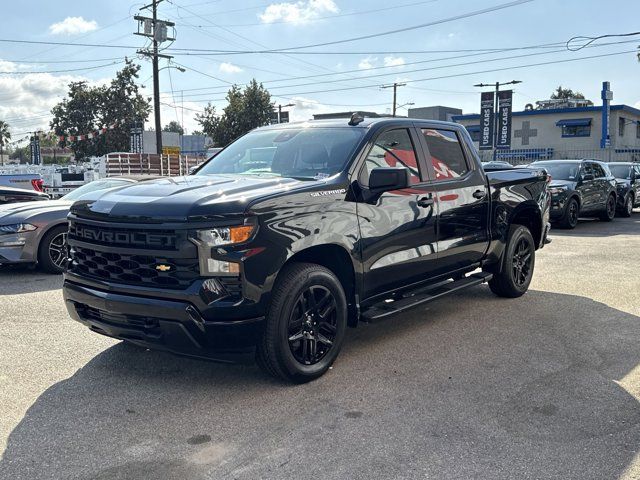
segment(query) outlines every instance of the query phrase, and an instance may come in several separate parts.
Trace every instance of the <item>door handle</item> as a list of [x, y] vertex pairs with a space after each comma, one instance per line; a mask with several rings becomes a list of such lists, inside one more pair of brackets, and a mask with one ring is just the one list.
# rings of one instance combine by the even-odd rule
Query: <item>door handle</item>
[[474, 198], [478, 199], [482, 199], [486, 197], [486, 191], [482, 190], [477, 190], [472, 194]]
[[425, 208], [433, 205], [434, 201], [433, 197], [423, 197], [418, 200], [417, 203], [418, 206]]

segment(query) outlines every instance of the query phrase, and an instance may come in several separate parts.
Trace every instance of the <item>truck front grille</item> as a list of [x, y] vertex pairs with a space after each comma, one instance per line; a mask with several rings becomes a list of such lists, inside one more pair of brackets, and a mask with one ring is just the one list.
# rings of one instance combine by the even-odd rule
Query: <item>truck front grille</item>
[[79, 275], [117, 283], [165, 288], [184, 289], [191, 285], [199, 276], [199, 267], [197, 258], [180, 259], [146, 255], [141, 253], [133, 255], [100, 251], [101, 250], [73, 245], [70, 248], [70, 262], [69, 271]]

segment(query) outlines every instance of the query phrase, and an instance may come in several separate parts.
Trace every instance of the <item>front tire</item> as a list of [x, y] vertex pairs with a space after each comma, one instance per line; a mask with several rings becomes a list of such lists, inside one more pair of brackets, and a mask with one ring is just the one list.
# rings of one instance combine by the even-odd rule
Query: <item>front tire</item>
[[611, 194], [608, 198], [605, 206], [605, 210], [601, 213], [599, 217], [601, 221], [605, 221], [609, 222], [613, 220], [615, 216], [616, 210], [616, 199], [615, 195]]
[[38, 250], [38, 264], [40, 269], [48, 273], [56, 274], [60, 274], [65, 270], [67, 261], [67, 253], [66, 240], [68, 229], [67, 224], [51, 228], [42, 238]]
[[576, 198], [571, 198], [568, 203], [565, 210], [564, 214], [559, 223], [562, 228], [570, 229], [574, 229], [577, 225], [579, 216], [580, 208], [579, 204]]
[[265, 332], [256, 352], [257, 363], [268, 373], [276, 377], [295, 383], [304, 383], [322, 376], [332, 365], [340, 351], [344, 338], [348, 314], [346, 297], [340, 281], [331, 271], [322, 266], [309, 263], [296, 263], [284, 268], [276, 282], [266, 320]]
[[620, 210], [620, 215], [623, 217], [627, 217], [627, 218], [631, 216], [633, 211], [634, 199], [632, 194], [628, 194], [626, 198], [625, 199], [624, 205], [621, 211]]
[[509, 298], [516, 298], [522, 296], [528, 289], [533, 275], [535, 264], [535, 246], [533, 238], [529, 230], [525, 227], [521, 225], [512, 225], [509, 231], [507, 243], [499, 271], [494, 273], [493, 277], [488, 283], [492, 292], [498, 296]]

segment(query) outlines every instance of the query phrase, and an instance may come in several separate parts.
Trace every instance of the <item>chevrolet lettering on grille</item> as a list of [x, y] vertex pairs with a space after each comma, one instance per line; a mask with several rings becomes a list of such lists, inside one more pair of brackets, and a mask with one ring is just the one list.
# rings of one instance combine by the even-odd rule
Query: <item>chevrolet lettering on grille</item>
[[128, 245], [132, 246], [165, 248], [175, 246], [175, 238], [173, 235], [158, 233], [135, 232], [103, 230], [79, 225], [70, 225], [70, 236], [92, 243], [109, 244]]

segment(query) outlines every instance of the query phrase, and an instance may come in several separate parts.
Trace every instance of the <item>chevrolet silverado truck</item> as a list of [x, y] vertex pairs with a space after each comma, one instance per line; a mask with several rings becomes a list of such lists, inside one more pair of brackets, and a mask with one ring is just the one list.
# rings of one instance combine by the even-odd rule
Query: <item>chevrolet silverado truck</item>
[[64, 298], [70, 315], [94, 332], [149, 348], [218, 361], [256, 361], [270, 374], [292, 382], [307, 382], [325, 373], [337, 358], [348, 328], [363, 322], [374, 322], [460, 290], [487, 282], [495, 295], [517, 298], [527, 291], [534, 271], [536, 250], [543, 247], [549, 227], [548, 175], [544, 169], [514, 169], [484, 173], [467, 131], [459, 124], [398, 118], [368, 119], [355, 115], [350, 119], [283, 124], [258, 128], [232, 143], [192, 174], [113, 189], [96, 199], [74, 202], [69, 215], [69, 261], [64, 281]]

